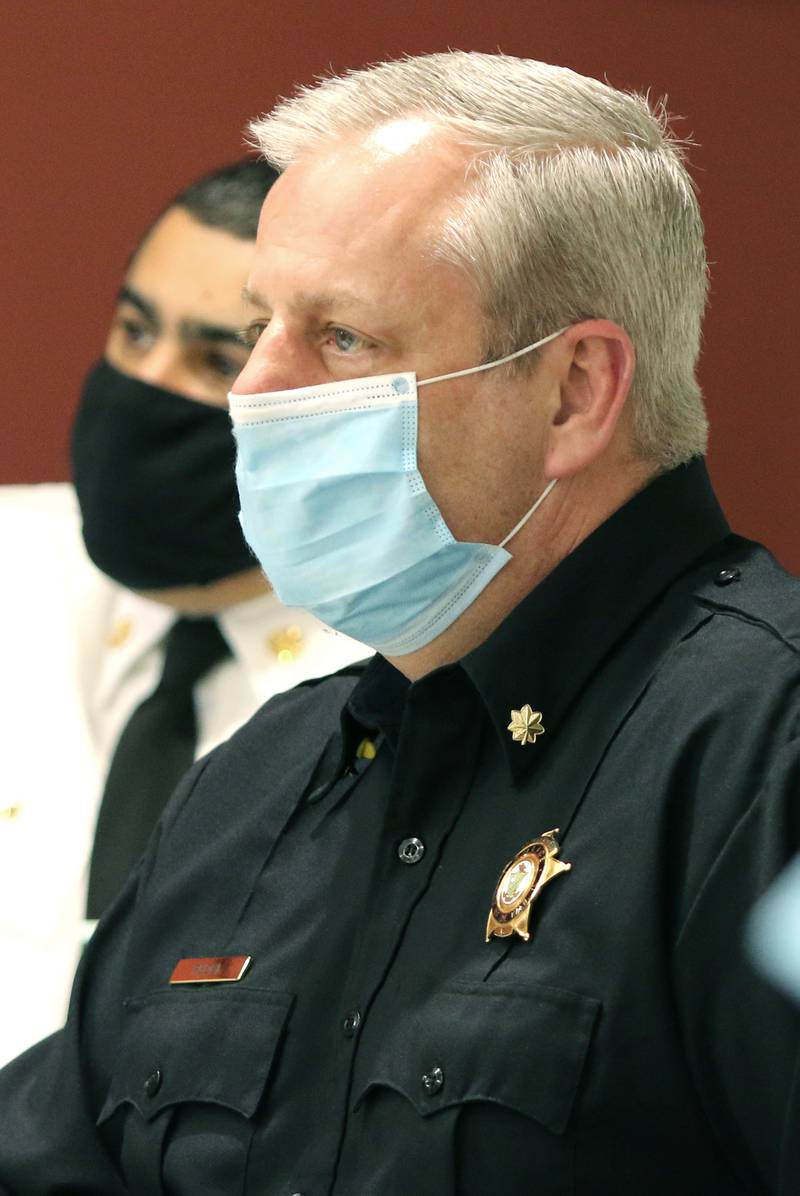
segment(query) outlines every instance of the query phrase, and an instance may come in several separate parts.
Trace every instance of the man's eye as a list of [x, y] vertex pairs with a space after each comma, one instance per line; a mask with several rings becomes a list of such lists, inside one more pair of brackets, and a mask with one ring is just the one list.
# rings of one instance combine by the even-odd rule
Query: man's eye
[[205, 358], [205, 365], [210, 371], [219, 377], [228, 380], [233, 380], [242, 370], [246, 361], [246, 354], [240, 358], [215, 351], [210, 351]]
[[329, 331], [337, 350], [343, 353], [351, 353], [365, 346], [365, 342], [363, 338], [345, 328], [334, 327]]
[[117, 327], [123, 338], [125, 343], [132, 348], [141, 349], [146, 348], [151, 342], [153, 338], [153, 330], [146, 324], [128, 317], [121, 317], [117, 322]]
[[237, 333], [238, 339], [246, 346], [250, 349], [254, 347], [264, 329], [266, 328], [268, 321], [264, 320], [260, 321], [253, 321]]

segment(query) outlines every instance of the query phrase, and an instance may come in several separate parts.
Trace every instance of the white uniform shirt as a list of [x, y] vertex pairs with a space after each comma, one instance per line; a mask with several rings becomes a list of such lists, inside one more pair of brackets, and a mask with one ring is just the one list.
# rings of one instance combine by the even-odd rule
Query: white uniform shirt
[[[164, 638], [176, 616], [172, 610], [119, 587], [93, 567], [84, 550], [75, 495], [69, 484], [0, 487], [0, 559], [3, 567], [0, 594], [0, 813], [0, 1065], [62, 1024], [82, 939], [89, 857], [104, 780], [118, 736], [134, 709], [155, 687], [162, 671]], [[285, 607], [269, 593], [225, 610], [217, 620], [233, 654], [210, 672], [195, 689], [198, 724], [198, 758], [227, 737], [269, 697], [313, 676], [322, 676], [368, 655], [370, 649], [330, 631], [307, 613]]]

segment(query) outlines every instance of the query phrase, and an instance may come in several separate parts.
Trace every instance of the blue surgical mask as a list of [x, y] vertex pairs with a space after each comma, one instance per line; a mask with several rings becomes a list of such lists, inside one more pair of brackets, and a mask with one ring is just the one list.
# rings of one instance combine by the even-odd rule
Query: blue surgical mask
[[329, 626], [390, 656], [406, 655], [430, 643], [464, 612], [512, 557], [505, 546], [532, 515], [556, 483], [552, 480], [523, 518], [497, 546], [455, 540], [417, 468], [418, 388], [502, 365], [555, 339], [564, 329], [498, 361], [418, 382], [412, 371], [253, 395], [228, 395], [238, 452], [236, 471], [244, 535], [282, 603], [303, 608]]

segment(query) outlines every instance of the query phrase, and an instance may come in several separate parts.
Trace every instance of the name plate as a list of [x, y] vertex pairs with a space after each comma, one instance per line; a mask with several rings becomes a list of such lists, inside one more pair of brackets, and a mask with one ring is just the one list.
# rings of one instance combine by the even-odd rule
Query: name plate
[[179, 960], [170, 978], [169, 984], [195, 984], [239, 981], [245, 974], [251, 962], [251, 956], [239, 955], [241, 956], [188, 958]]

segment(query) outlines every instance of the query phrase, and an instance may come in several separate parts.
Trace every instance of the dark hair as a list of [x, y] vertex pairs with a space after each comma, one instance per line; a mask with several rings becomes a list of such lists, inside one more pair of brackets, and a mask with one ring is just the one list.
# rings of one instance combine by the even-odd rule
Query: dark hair
[[260, 211], [266, 194], [279, 175], [266, 161], [247, 159], [210, 172], [191, 184], [175, 198], [166, 210], [173, 207], [182, 207], [199, 222], [209, 227], [222, 229], [244, 240], [255, 240]]

